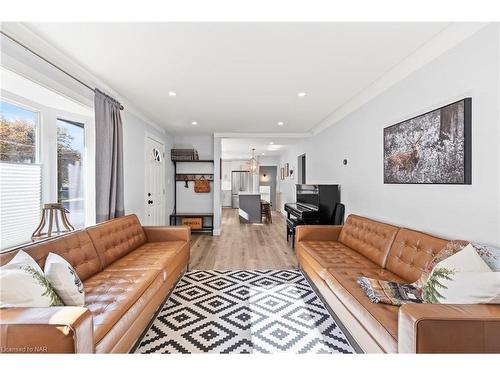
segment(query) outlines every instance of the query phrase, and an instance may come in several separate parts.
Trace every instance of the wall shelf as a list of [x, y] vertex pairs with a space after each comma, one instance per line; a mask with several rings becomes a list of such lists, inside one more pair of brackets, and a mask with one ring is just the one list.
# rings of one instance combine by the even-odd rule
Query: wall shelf
[[214, 163], [214, 160], [212, 159], [202, 159], [198, 160], [172, 160], [173, 163]]
[[[210, 163], [214, 164], [214, 160], [210, 159], [205, 159], [203, 160], [172, 160], [174, 167], [175, 182], [174, 187], [174, 208], [172, 213], [170, 216], [170, 225], [182, 225], [182, 218], [192, 218], [197, 217], [202, 218], [202, 228], [198, 229], [192, 229], [192, 233], [199, 232], [204, 232], [213, 234], [214, 226], [214, 216], [213, 212], [206, 212], [202, 213], [192, 212], [177, 212], [177, 197], [178, 193], [177, 188], [177, 182], [183, 182], [194, 181], [203, 177], [210, 182], [214, 181], [214, 173], [177, 173], [177, 164], [182, 163]], [[212, 205], [213, 207], [213, 200]]]
[[214, 175], [212, 174], [202, 173], [198, 173], [196, 174], [176, 174], [175, 176], [175, 180], [178, 181], [194, 181], [203, 178], [207, 180], [212, 182], [214, 179]]

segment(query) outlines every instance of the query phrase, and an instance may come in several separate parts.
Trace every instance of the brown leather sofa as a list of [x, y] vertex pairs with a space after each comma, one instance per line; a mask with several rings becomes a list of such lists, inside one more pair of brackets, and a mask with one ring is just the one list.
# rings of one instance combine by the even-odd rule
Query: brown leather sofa
[[299, 265], [312, 281], [340, 320], [364, 351], [370, 353], [500, 353], [500, 305], [464, 305], [408, 304], [401, 307], [371, 303], [355, 280], [360, 276], [402, 282], [415, 282], [419, 277], [423, 269], [436, 253], [444, 247], [447, 241], [424, 233], [379, 222], [355, 215], [350, 215], [343, 226], [298, 226], [296, 232], [296, 248]]
[[[0, 310], [0, 352], [43, 353], [121, 353], [128, 352], [133, 346], [188, 265], [190, 254], [190, 229], [186, 227], [143, 227], [134, 214], [102, 223], [89, 228], [21, 248], [33, 257], [42, 267], [49, 252], [57, 253], [66, 259], [74, 268], [84, 284], [86, 294], [84, 307], [10, 308]], [[0, 254], [0, 266], [8, 263], [20, 248]]]

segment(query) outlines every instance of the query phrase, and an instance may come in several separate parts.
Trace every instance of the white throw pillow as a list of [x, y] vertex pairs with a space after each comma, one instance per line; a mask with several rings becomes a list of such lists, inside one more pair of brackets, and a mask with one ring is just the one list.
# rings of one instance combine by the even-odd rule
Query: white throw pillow
[[65, 305], [72, 306], [84, 306], [85, 298], [84, 287], [79, 277], [74, 269], [64, 258], [54, 253], [49, 253], [45, 263], [45, 276], [49, 281], [54, 289]]
[[456, 272], [487, 272], [492, 270], [476, 251], [472, 244], [469, 244], [461, 250], [449, 257], [445, 259], [438, 263], [435, 267], [453, 268]]
[[13, 259], [8, 263], [0, 268], [0, 308], [13, 307], [38, 307], [61, 306], [62, 302], [51, 286], [49, 281], [46, 279], [42, 270], [33, 258], [23, 251], [19, 251]]
[[493, 272], [490, 268], [477, 253], [473, 246], [469, 244], [464, 249], [440, 262], [436, 264], [423, 288], [424, 300], [427, 303], [456, 304], [495, 304], [500, 303], [500, 272]]

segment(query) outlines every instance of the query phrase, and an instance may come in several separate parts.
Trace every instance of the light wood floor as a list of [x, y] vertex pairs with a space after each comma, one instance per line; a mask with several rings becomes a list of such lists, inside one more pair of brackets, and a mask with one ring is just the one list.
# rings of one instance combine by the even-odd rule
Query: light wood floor
[[242, 270], [287, 269], [297, 268], [297, 261], [294, 251], [286, 240], [285, 225], [286, 220], [280, 213], [272, 212], [273, 224], [239, 224], [238, 209], [225, 208], [222, 212], [222, 232], [220, 236], [213, 236], [202, 234], [192, 234], [190, 269], [195, 270], [207, 270], [211, 269], [222, 270]]

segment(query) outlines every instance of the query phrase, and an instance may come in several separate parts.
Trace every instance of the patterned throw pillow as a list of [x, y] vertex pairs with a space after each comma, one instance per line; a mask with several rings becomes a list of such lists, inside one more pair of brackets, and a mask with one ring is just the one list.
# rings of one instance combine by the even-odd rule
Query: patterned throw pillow
[[459, 240], [454, 240], [448, 242], [444, 248], [438, 252], [435, 256], [427, 265], [424, 269], [420, 277], [416, 282], [417, 285], [421, 287], [425, 284], [428, 278], [432, 272], [435, 266], [440, 262], [457, 253], [469, 244], [469, 241]]
[[500, 249], [490, 246], [477, 243], [472, 243], [477, 252], [481, 257], [488, 265], [494, 272], [500, 272]]
[[45, 277], [43, 271], [33, 258], [23, 251], [19, 251], [13, 259], [7, 264], [0, 268], [0, 308], [13, 307], [41, 307], [60, 306], [64, 304], [53, 289], [50, 283]]
[[45, 263], [45, 276], [50, 283], [57, 294], [66, 306], [84, 306], [85, 298], [85, 294], [83, 285], [78, 275], [71, 265], [62, 257], [54, 253], [49, 253]]
[[493, 272], [486, 262], [481, 258], [471, 243], [462, 250], [436, 264], [423, 286], [423, 298], [425, 303], [446, 304], [495, 304], [500, 303], [500, 272]]
[[[390, 304], [398, 306], [407, 303], [418, 303], [422, 302], [431, 303], [500, 303], [500, 253], [500, 249], [475, 243], [471, 244], [467, 241], [455, 240], [449, 242], [426, 266], [419, 280], [411, 284], [404, 284], [391, 281], [372, 279], [360, 276], [357, 281], [371, 302]], [[446, 268], [447, 259], [455, 257], [454, 263], [467, 256], [467, 260], [457, 269], [456, 267]], [[466, 249], [465, 253], [461, 254]]]

